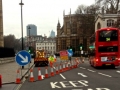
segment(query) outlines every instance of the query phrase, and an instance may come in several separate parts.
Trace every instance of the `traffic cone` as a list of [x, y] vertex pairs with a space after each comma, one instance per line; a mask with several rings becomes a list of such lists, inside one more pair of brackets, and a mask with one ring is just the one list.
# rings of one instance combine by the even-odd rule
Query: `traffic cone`
[[51, 76], [54, 76], [53, 66], [52, 68], [51, 66]]
[[77, 59], [75, 59], [74, 62], [75, 66], [74, 64], [74, 67], [77, 68]]
[[68, 68], [72, 69], [72, 62], [70, 60], [70, 67]]
[[63, 72], [66, 71], [65, 64], [64, 62], [63, 65]]
[[82, 63], [84, 63], [84, 57], [82, 60]]
[[66, 63], [66, 70], [69, 70], [68, 65], [68, 63]]
[[29, 78], [30, 82], [34, 82], [33, 70], [31, 68], [30, 73], [30, 80]]
[[18, 68], [17, 73], [16, 84], [20, 84], [21, 82], [20, 77], [20, 73]]
[[62, 65], [60, 63], [60, 67], [59, 71], [61, 74], [63, 70], [62, 69]]
[[38, 80], [42, 80], [42, 76], [41, 73], [40, 68], [38, 68]]
[[48, 78], [49, 77], [47, 67], [45, 69], [45, 78]]
[[56, 74], [59, 74], [58, 65], [56, 65]]

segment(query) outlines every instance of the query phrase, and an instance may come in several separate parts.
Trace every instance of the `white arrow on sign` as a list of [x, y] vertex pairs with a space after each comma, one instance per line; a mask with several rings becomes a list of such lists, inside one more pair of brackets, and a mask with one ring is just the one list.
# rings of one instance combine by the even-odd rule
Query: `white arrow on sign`
[[24, 63], [27, 63], [28, 61], [28, 57], [26, 55], [25, 59], [21, 54], [17, 55], [21, 58], [22, 58], [23, 61], [20, 62]]
[[88, 77], [82, 73], [78, 73], [78, 75], [80, 75], [84, 77]]

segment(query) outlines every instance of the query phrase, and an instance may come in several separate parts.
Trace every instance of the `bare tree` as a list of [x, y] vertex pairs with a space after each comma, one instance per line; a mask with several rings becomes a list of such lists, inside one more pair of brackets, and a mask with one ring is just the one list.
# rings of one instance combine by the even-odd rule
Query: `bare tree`
[[119, 9], [120, 0], [95, 0], [95, 4], [100, 7], [101, 7], [102, 9], [103, 5], [106, 12], [107, 13], [109, 13], [116, 14]]
[[11, 35], [5, 36], [4, 37], [4, 46], [10, 48], [14, 48], [15, 38], [15, 36], [10, 34]]

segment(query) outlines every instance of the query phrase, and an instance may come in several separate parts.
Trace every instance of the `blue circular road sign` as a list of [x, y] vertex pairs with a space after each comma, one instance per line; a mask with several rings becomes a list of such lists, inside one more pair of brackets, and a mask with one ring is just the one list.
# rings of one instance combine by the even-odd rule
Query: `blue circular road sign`
[[23, 66], [28, 64], [31, 60], [31, 56], [27, 51], [23, 50], [19, 52], [18, 52], [15, 58], [16, 62], [20, 65]]

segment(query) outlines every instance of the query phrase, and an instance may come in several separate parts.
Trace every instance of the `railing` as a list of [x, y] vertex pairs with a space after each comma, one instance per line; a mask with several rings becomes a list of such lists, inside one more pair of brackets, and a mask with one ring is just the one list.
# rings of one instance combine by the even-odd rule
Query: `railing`
[[15, 57], [9, 57], [7, 58], [0, 58], [0, 64], [6, 63], [13, 62], [15, 61]]

